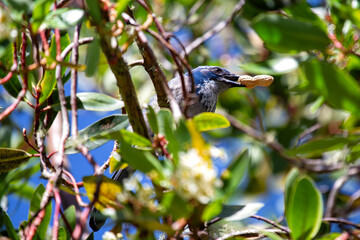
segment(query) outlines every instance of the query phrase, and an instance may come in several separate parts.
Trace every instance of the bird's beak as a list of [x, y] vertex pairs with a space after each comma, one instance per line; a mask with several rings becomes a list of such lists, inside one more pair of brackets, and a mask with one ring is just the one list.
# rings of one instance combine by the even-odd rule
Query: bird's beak
[[230, 75], [226, 75], [222, 76], [222, 77], [221, 81], [229, 84], [233, 87], [246, 87], [245, 85], [241, 84], [238, 80], [240, 76], [235, 74], [228, 74]]

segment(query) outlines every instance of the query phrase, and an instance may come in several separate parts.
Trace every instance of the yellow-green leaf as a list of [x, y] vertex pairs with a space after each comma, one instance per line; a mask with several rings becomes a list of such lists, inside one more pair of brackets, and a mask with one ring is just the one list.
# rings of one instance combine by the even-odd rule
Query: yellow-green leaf
[[116, 198], [117, 194], [121, 192], [122, 188], [120, 184], [116, 181], [108, 178], [104, 176], [88, 176], [83, 178], [84, 186], [88, 197], [92, 202], [96, 192], [98, 196], [95, 206], [98, 210], [102, 210], [104, 208], [110, 207], [119, 208], [120, 204], [116, 201], [117, 197]]
[[18, 149], [4, 148], [0, 148], [0, 173], [7, 172], [18, 167], [23, 163], [28, 161], [31, 157], [32, 156], [28, 153], [22, 150]]
[[229, 127], [230, 125], [229, 121], [223, 116], [219, 114], [215, 113], [208, 112], [204, 112], [204, 113], [199, 114], [194, 117], [193, 120], [198, 131], [202, 132], [203, 131], [213, 130], [216, 129]]

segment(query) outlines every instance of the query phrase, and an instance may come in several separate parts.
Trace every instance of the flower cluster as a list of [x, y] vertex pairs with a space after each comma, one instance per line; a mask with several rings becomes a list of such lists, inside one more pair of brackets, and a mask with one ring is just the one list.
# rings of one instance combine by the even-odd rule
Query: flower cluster
[[174, 183], [177, 190], [184, 197], [188, 199], [194, 199], [198, 200], [201, 204], [207, 204], [214, 197], [215, 193], [215, 188], [221, 184], [220, 180], [216, 176], [216, 172], [211, 163], [202, 157], [197, 149], [192, 148], [186, 152], [180, 153], [180, 160], [175, 172]]
[[12, 29], [11, 24], [11, 19], [9, 13], [4, 10], [4, 9], [0, 7], [0, 41], [2, 41], [10, 38], [12, 39], [16, 38], [17, 34], [17, 30], [16, 29]]

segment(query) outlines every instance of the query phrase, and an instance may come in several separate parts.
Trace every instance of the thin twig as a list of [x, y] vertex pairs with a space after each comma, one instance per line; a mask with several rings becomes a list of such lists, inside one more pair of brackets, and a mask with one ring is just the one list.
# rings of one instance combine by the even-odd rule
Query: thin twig
[[354, 193], [352, 194], [350, 198], [347, 202], [344, 208], [345, 209], [344, 211], [345, 213], [349, 213], [353, 207], [354, 203], [360, 198], [360, 189], [358, 190]]
[[27, 137], [26, 132], [26, 130], [27, 129], [23, 128], [23, 137], [25, 142], [33, 149], [39, 153], [40, 152], [39, 149], [38, 149], [31, 143]]
[[181, 52], [181, 55], [184, 56], [185, 54], [189, 54], [191, 52], [207, 40], [224, 29], [228, 24], [232, 22], [237, 14], [241, 11], [244, 4], [245, 4], [245, 0], [240, 0], [236, 5], [232, 13], [229, 18], [224, 21], [221, 21], [218, 23], [213, 27], [207, 31], [202, 35], [186, 46], [186, 50]]
[[354, 167], [348, 169], [347, 173], [336, 180], [329, 194], [324, 216], [327, 217], [331, 217], [333, 214], [334, 209], [337, 196], [339, 192], [342, 187], [350, 178], [351, 177], [358, 174], [359, 172], [359, 167]]
[[356, 228], [360, 229], [360, 224], [357, 224], [346, 219], [330, 217], [324, 217], [323, 220], [325, 222], [336, 223], [346, 225], [352, 226]]
[[[290, 163], [301, 168], [312, 172], [323, 173], [328, 172], [332, 172], [343, 168], [343, 163], [325, 164], [322, 159], [316, 160], [318, 159], [305, 159], [297, 157], [287, 156], [286, 151], [282, 145], [274, 139], [269, 139], [266, 135], [247, 125], [241, 122], [232, 116], [225, 113], [224, 114], [227, 118], [233, 127], [239, 130], [244, 132], [255, 139], [262, 142], [269, 147], [278, 153], [279, 155]], [[353, 167], [355, 169], [351, 171], [359, 171]]]
[[100, 44], [103, 51], [108, 61], [110, 67], [117, 81], [117, 85], [119, 89], [121, 97], [125, 104], [125, 108], [129, 118], [129, 121], [135, 132], [149, 139], [150, 139], [147, 127], [145, 123], [144, 117], [138, 101], [134, 85], [131, 76], [129, 72], [129, 68], [127, 63], [123, 57], [118, 45], [114, 46], [112, 39], [113, 38], [108, 32], [104, 32], [103, 26], [97, 25], [97, 31], [99, 32], [100, 40]]
[[256, 215], [252, 215], [252, 216], [249, 217], [251, 218], [255, 218], [255, 219], [263, 221], [281, 230], [285, 232], [289, 235], [290, 234], [290, 230], [286, 227], [282, 226], [271, 220], [263, 217], [261, 216]]
[[270, 232], [279, 235], [279, 236], [288, 237], [286, 232], [284, 232], [278, 229], [267, 229], [265, 230], [249, 230], [235, 231], [229, 234], [224, 235], [216, 239], [217, 240], [224, 240], [236, 237], [250, 238], [255, 239], [260, 239], [265, 237], [267, 236], [263, 233], [266, 232]]
[[46, 189], [42, 197], [40, 204], [40, 209], [29, 218], [28, 224], [24, 231], [21, 234], [25, 240], [31, 240], [34, 236], [38, 227], [41, 223], [44, 217], [46, 212], [45, 210], [47, 206], [50, 202], [52, 197], [51, 193], [53, 189], [53, 185], [52, 183], [53, 179], [50, 179], [47, 184]]
[[4, 77], [0, 79], [0, 84], [4, 84], [9, 81], [12, 77], [13, 76], [13, 72], [8, 72], [8, 74]]
[[78, 149], [82, 155], [86, 158], [93, 168], [96, 173], [100, 167], [99, 166], [96, 162], [93, 157], [90, 153], [88, 148], [82, 144], [81, 144], [76, 147], [77, 151]]
[[[4, 119], [6, 117], [13, 111], [15, 110], [18, 105], [25, 96], [27, 91], [28, 83], [28, 72], [26, 71], [23, 72], [22, 83], [22, 89], [19, 93], [16, 100], [2, 112], [0, 114], [0, 121]], [[23, 70], [26, 69], [26, 51], [27, 41], [25, 29], [24, 30], [22, 33], [22, 41], [21, 63], [21, 67]]]
[[59, 191], [56, 189], [53, 190], [53, 191], [55, 202], [55, 208], [53, 218], [54, 219], [52, 233], [52, 240], [56, 240], [58, 239], [59, 221], [60, 209], [61, 203], [61, 199]]
[[141, 60], [136, 60], [128, 64], [128, 65], [130, 69], [136, 66], [143, 66], [144, 64], [144, 60], [140, 59]]
[[[62, 50], [61, 57], [64, 59], [70, 52], [73, 48], [74, 46], [74, 42], [70, 43], [63, 51]], [[78, 44], [79, 46], [85, 44], [92, 42], [95, 39], [92, 37], [85, 37], [87, 38], [83, 38], [78, 40]]]
[[85, 203], [84, 203], [81, 198], [80, 195], [79, 188], [78, 184], [75, 179], [71, 173], [65, 170], [64, 169], [63, 173], [70, 178], [72, 186], [73, 186], [75, 193], [76, 199], [79, 205], [83, 207], [87, 207], [89, 205]]
[[308, 128], [299, 135], [298, 140], [297, 139], [298, 145], [302, 140], [302, 139], [311, 133], [317, 130], [323, 126], [319, 123], [317, 123], [314, 125], [309, 128]]
[[[182, 86], [182, 90], [184, 98], [184, 115], [187, 116], [187, 110], [189, 105], [193, 102], [194, 98], [195, 86], [194, 79], [192, 73], [192, 69], [186, 58], [185, 58], [174, 49], [170, 43], [169, 38], [170, 35], [166, 33], [164, 28], [156, 16], [153, 12], [150, 5], [147, 1], [138, 0], [138, 2], [152, 17], [154, 21], [156, 27], [160, 34], [158, 34], [150, 29], [147, 29], [147, 32], [154, 36], [157, 35], [155, 38], [163, 44], [167, 48], [168, 48], [176, 66], [176, 69], [179, 75], [181, 82]], [[182, 65], [187, 69], [190, 82], [190, 91], [188, 92], [183, 72]]]
[[[70, 100], [72, 116], [72, 127], [71, 132], [72, 130], [72, 136], [77, 139], [78, 132], [77, 103], [76, 93], [77, 89], [77, 81], [78, 73], [76, 69], [77, 68], [72, 68], [71, 71], [71, 96]], [[81, 28], [81, 24], [80, 24], [75, 27], [73, 42], [72, 61], [71, 59], [72, 64], [76, 66], [78, 63], [79, 56], [78, 52], [79, 42], [79, 37]]]
[[[166, 77], [159, 64], [155, 55], [155, 54], [149, 44], [147, 39], [145, 35], [141, 30], [149, 27], [147, 26], [141, 26], [136, 30], [137, 34], [135, 39], [144, 60], [143, 65], [145, 69], [148, 73], [153, 83], [158, 99], [158, 103], [160, 107], [170, 108], [173, 112], [174, 118], [177, 121], [181, 116], [181, 112], [180, 108], [173, 95], [167, 83]], [[130, 16], [128, 17], [133, 17], [132, 10], [128, 9]], [[132, 20], [136, 23], [134, 19]]]

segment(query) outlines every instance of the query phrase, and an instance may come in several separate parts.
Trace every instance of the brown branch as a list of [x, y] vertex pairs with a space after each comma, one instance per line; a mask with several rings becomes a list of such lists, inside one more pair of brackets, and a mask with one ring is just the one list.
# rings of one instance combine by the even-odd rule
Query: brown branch
[[181, 52], [182, 57], [183, 56], [190, 53], [195, 49], [213, 36], [221, 31], [232, 22], [237, 14], [241, 11], [244, 4], [245, 4], [245, 0], [239, 0], [239, 1], [234, 8], [233, 12], [232, 13], [229, 18], [216, 24], [216, 25], [207, 31], [202, 35], [186, 46], [186, 50]]
[[59, 219], [60, 212], [61, 200], [60, 194], [58, 190], [56, 189], [53, 190], [53, 191], [55, 202], [55, 209], [53, 217], [54, 221], [53, 223], [52, 234], [52, 240], [57, 240], [58, 238]]
[[265, 230], [248, 230], [236, 231], [229, 234], [224, 235], [216, 239], [217, 240], [224, 240], [236, 237], [250, 238], [255, 239], [259, 239], [264, 238], [267, 236], [263, 233], [266, 232], [270, 232], [278, 235], [282, 237], [288, 237], [286, 232], [284, 232], [278, 229], [267, 229]]
[[50, 203], [51, 197], [51, 193], [53, 190], [53, 185], [52, 183], [53, 179], [51, 179], [47, 184], [46, 189], [42, 197], [40, 204], [40, 208], [36, 213], [31, 216], [28, 222], [28, 224], [24, 231], [21, 234], [25, 240], [31, 240], [34, 236], [38, 227], [41, 223], [45, 215], [46, 211], [45, 212], [46, 206]]
[[336, 223], [346, 225], [352, 226], [356, 228], [360, 229], [360, 224], [357, 224], [346, 219], [330, 217], [324, 217], [322, 220], [322, 221], [332, 223]]
[[[74, 47], [74, 42], [70, 43], [63, 51], [62, 50], [61, 57], [64, 59], [70, 52]], [[78, 44], [79, 46], [85, 44], [92, 42], [95, 39], [92, 37], [85, 37], [87, 38], [83, 38], [78, 40]]]
[[[113, 37], [110, 32], [106, 31], [99, 23], [96, 27], [100, 37], [100, 43], [102, 50], [106, 57], [110, 67], [117, 81], [117, 85], [119, 89], [121, 97], [125, 104], [125, 108], [129, 118], [129, 121], [134, 131], [135, 132], [149, 139], [148, 131], [137, 97], [134, 85], [130, 75], [129, 68], [127, 63], [123, 57], [121, 51], [118, 46], [116, 41], [113, 41]], [[117, 44], [114, 46], [114, 42]]]
[[23, 137], [25, 142], [33, 149], [37, 152], [39, 153], [40, 152], [29, 140], [26, 134], [26, 130], [27, 129], [23, 128]]
[[70, 178], [72, 187], [74, 188], [76, 199], [79, 205], [83, 207], [87, 207], [89, 205], [85, 203], [84, 203], [81, 198], [80, 196], [79, 187], [80, 184], [76, 182], [76, 181], [72, 174], [69, 172], [65, 170], [63, 172], [66, 176]]
[[100, 167], [96, 162], [90, 153], [88, 149], [88, 148], [81, 144], [77, 146], [76, 149], [79, 150], [82, 155], [86, 158], [93, 168], [96, 173]]
[[143, 66], [144, 64], [144, 60], [140, 59], [141, 60], [136, 60], [128, 64], [129, 68], [130, 69], [136, 66]]
[[[28, 73], [27, 71], [23, 71], [22, 82], [22, 89], [19, 93], [16, 100], [2, 112], [0, 114], [0, 121], [7, 117], [11, 112], [15, 110], [18, 105], [25, 96], [27, 91], [28, 83]], [[24, 29], [22, 33], [22, 39], [21, 58], [21, 67], [23, 70], [26, 69], [26, 51], [27, 41], [25, 29]]]
[[[307, 159], [296, 157], [286, 155], [286, 151], [280, 143], [273, 139], [268, 139], [268, 137], [255, 129], [241, 122], [232, 116], [225, 113], [222, 115], [225, 115], [233, 127], [243, 132], [257, 140], [263, 143], [272, 149], [279, 154], [279, 155], [290, 163], [298, 167], [311, 172], [322, 173], [331, 172], [339, 170], [343, 168], [343, 163], [337, 163], [329, 165], [324, 163], [322, 159], [319, 160], [315, 159]], [[351, 171], [356, 171], [357, 167], [356, 169]]]
[[287, 233], [287, 235], [290, 235], [290, 230], [286, 227], [282, 226], [271, 220], [263, 217], [261, 216], [256, 215], [252, 215], [252, 216], [249, 217], [251, 218], [255, 218], [255, 219], [263, 221], [283, 231]]
[[[195, 87], [194, 80], [192, 73], [192, 69], [187, 60], [178, 53], [172, 46], [169, 41], [170, 35], [166, 33], [164, 28], [156, 16], [153, 12], [150, 5], [147, 1], [138, 0], [138, 2], [152, 17], [154, 21], [156, 27], [160, 34], [158, 34], [150, 29], [147, 29], [148, 34], [149, 33], [164, 45], [169, 50], [172, 57], [176, 66], [176, 69], [179, 74], [182, 86], [182, 90], [184, 98], [184, 115], [187, 116], [187, 109], [189, 105], [193, 102], [194, 98]], [[182, 65], [187, 69], [189, 77], [190, 83], [190, 90], [188, 93], [187, 87], [185, 83], [185, 79], [183, 74]]]
[[12, 78], [13, 74], [13, 72], [9, 72], [6, 76], [0, 79], [0, 84], [3, 84], [7, 82]]
[[[145, 69], [148, 73], [152, 81], [155, 88], [158, 100], [159, 107], [169, 108], [170, 106], [167, 100], [167, 95], [172, 94], [169, 88], [166, 88], [167, 82], [166, 78], [164, 73], [160, 67], [155, 55], [153, 51], [150, 46], [146, 37], [139, 27], [137, 27], [136, 32], [136, 36], [135, 40], [137, 44], [141, 54], [144, 60], [143, 65]], [[128, 8], [129, 16], [134, 19], [132, 11]], [[148, 18], [152, 19], [151, 14], [148, 14]]]
[[[78, 131], [77, 102], [76, 98], [77, 84], [78, 73], [76, 69], [77, 68], [72, 68], [71, 71], [71, 96], [70, 100], [72, 117], [72, 122], [71, 120], [72, 126], [72, 136], [77, 139]], [[73, 42], [72, 61], [71, 59], [72, 64], [76, 66], [78, 63], [79, 56], [78, 52], [79, 42], [79, 37], [81, 28], [81, 24], [80, 24], [75, 27]]]
[[328, 198], [324, 215], [326, 217], [331, 217], [333, 214], [334, 209], [337, 196], [339, 192], [342, 187], [350, 178], [351, 177], [359, 174], [360, 170], [359, 167], [353, 167], [348, 169], [347, 173], [336, 180], [329, 194]]
[[[158, 103], [159, 107], [169, 108], [170, 107], [174, 115], [174, 119], [178, 120], [181, 116], [181, 112], [180, 108], [173, 95], [167, 83], [167, 79], [158, 62], [155, 54], [149, 44], [145, 34], [141, 30], [145, 28], [142, 25], [141, 27], [137, 27], [136, 32], [136, 36], [135, 40], [137, 44], [141, 54], [144, 60], [143, 65], [145, 69], [149, 75], [153, 83], [154, 87], [156, 91]], [[129, 17], [133, 18], [132, 10], [128, 9], [130, 15]], [[148, 16], [151, 17], [150, 13]], [[134, 23], [136, 21], [133, 19]]]

